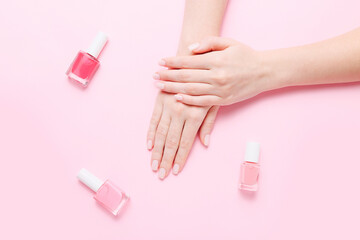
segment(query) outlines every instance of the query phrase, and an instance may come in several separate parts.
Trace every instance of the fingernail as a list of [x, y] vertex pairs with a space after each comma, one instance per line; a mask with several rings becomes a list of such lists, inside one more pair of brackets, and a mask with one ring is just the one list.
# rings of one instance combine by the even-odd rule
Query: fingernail
[[158, 175], [158, 176], [160, 179], [164, 179], [165, 178], [165, 174], [166, 172], [164, 168], [160, 168]]
[[160, 79], [160, 75], [158, 73], [154, 73], [156, 74], [153, 74], [153, 78], [156, 80], [159, 80]]
[[165, 66], [166, 64], [165, 60], [162, 59], [157, 63], [161, 66]]
[[199, 47], [199, 43], [194, 43], [190, 45], [189, 44], [188, 48], [191, 52], [192, 51]]
[[155, 171], [158, 169], [159, 162], [157, 161], [159, 160], [153, 160], [152, 165], [152, 170]]
[[148, 140], [147, 145], [148, 150], [151, 150], [152, 148], [152, 140]]
[[163, 88], [164, 90], [165, 85], [164, 84], [160, 82], [156, 82], [155, 85], [156, 87], [162, 90]]
[[204, 144], [205, 146], [209, 146], [210, 136], [211, 135], [207, 134], [204, 139]]
[[175, 96], [174, 94], [175, 99], [179, 101], [183, 100], [183, 97], [180, 95], [176, 94]]
[[172, 171], [174, 175], [177, 175], [179, 171], [180, 166], [178, 165], [180, 164], [174, 164], [173, 169], [173, 171]]

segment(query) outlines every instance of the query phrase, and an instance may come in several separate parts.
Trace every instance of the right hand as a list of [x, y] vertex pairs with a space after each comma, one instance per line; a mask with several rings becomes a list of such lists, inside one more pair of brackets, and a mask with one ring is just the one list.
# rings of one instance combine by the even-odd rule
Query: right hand
[[160, 61], [160, 65], [167, 67], [168, 69], [158, 71], [154, 76], [155, 79], [159, 80], [156, 84], [162, 91], [176, 94], [175, 97], [180, 102], [190, 105], [202, 106], [227, 105], [242, 101], [253, 97], [262, 92], [272, 89], [275, 82], [272, 78], [268, 76], [268, 67], [263, 63], [261, 52], [256, 51], [241, 43], [231, 39], [216, 37], [212, 37], [202, 40], [192, 52], [198, 55], [188, 56], [180, 56], [165, 58]]

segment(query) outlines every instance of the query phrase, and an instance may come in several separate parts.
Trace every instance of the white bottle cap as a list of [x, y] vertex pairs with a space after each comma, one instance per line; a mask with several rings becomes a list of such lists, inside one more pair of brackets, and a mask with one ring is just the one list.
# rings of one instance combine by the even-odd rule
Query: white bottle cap
[[260, 148], [260, 144], [256, 142], [247, 142], [246, 150], [245, 155], [245, 161], [249, 162], [258, 163], [259, 159]]
[[87, 186], [95, 192], [97, 192], [100, 187], [104, 184], [104, 181], [101, 180], [87, 170], [83, 168], [79, 171], [79, 172], [77, 176], [78, 179]]
[[98, 58], [99, 55], [108, 40], [108, 38], [103, 32], [99, 32], [86, 52], [96, 58]]

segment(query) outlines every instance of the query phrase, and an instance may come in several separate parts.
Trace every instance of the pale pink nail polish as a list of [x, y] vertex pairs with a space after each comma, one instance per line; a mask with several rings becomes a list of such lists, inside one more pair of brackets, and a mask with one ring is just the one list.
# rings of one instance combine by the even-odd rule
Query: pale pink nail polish
[[183, 100], [183, 97], [180, 95], [176, 94], [175, 96], [174, 94], [175, 99], [179, 101]]
[[240, 178], [238, 187], [242, 190], [251, 191], [257, 191], [258, 187], [258, 180], [260, 168], [260, 165], [258, 164], [260, 149], [260, 144], [255, 142], [248, 142], [246, 148], [245, 159], [241, 166]]
[[199, 47], [200, 44], [198, 43], [194, 43], [190, 45], [189, 45], [188, 49], [191, 51], [192, 51]]
[[107, 42], [107, 36], [100, 31], [86, 52], [84, 51], [79, 51], [79, 52], [69, 67], [66, 73], [69, 78], [70, 79], [77, 83], [80, 83], [81, 86], [86, 87], [99, 67], [101, 63], [98, 61], [98, 57], [103, 49]]
[[166, 170], [164, 168], [160, 168], [158, 175], [158, 176], [160, 179], [164, 179], [165, 178]]
[[179, 173], [180, 165], [178, 164], [174, 164], [173, 169], [173, 174], [176, 175]]
[[207, 134], [204, 139], [204, 144], [205, 146], [209, 146], [210, 136], [211, 135]]
[[148, 150], [151, 150], [153, 145], [152, 144], [152, 140], [148, 140], [147, 145]]
[[159, 80], [160, 79], [160, 75], [158, 73], [154, 73], [156, 74], [153, 74], [153, 78], [156, 80]]
[[118, 215], [125, 203], [129, 200], [129, 196], [125, 192], [118, 188], [115, 184], [108, 180], [104, 181], [101, 180], [85, 169], [81, 169], [77, 176], [79, 180], [95, 192], [94, 198], [97, 202], [114, 215]]
[[157, 63], [161, 66], [165, 66], [166, 64], [165, 60], [162, 59]]
[[164, 84], [160, 82], [156, 82], [155, 85], [157, 88], [163, 90], [165, 86]]
[[157, 171], [158, 170], [159, 162], [158, 160], [153, 160], [152, 165], [151, 166], [153, 171]]

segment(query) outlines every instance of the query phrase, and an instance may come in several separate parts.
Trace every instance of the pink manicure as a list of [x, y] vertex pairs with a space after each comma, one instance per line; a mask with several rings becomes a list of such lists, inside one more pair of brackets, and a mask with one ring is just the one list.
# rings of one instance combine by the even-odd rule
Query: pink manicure
[[156, 80], [159, 80], [160, 79], [160, 75], [158, 73], [154, 73], [156, 74], [153, 74], [153, 78]]
[[175, 96], [174, 94], [175, 99], [179, 101], [183, 100], [183, 97], [180, 95], [176, 94]]
[[162, 90], [163, 88], [164, 90], [165, 85], [164, 84], [160, 82], [156, 82], [155, 85], [156, 87]]
[[166, 66], [166, 62], [162, 59], [157, 63], [161, 66]]

